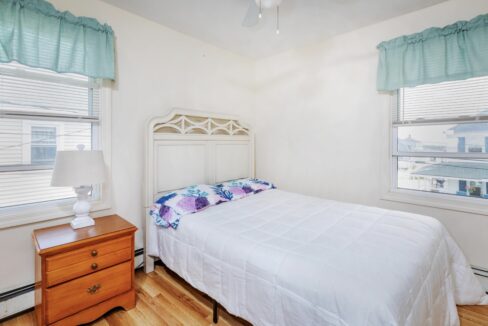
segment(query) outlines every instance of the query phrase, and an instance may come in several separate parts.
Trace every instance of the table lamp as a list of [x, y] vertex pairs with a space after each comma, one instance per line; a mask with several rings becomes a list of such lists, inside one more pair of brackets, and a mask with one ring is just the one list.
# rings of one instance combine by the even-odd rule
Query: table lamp
[[71, 228], [76, 229], [91, 226], [96, 223], [89, 215], [90, 207], [89, 194], [92, 189], [92, 185], [96, 184], [100, 184], [104, 182], [106, 178], [105, 171], [105, 166], [102, 152], [93, 150], [84, 150], [84, 145], [78, 145], [78, 150], [68, 151], [57, 151], [51, 183], [51, 186], [72, 186], [77, 196], [77, 200], [73, 207], [75, 217], [71, 222]]

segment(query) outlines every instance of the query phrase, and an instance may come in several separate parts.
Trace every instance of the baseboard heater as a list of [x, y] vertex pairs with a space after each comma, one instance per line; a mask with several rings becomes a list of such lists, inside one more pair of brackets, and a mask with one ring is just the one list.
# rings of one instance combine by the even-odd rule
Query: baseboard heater
[[[34, 290], [35, 288], [35, 284], [33, 283], [14, 289], [1, 293], [0, 294], [0, 302], [6, 301]], [[135, 255], [136, 257], [144, 254], [144, 248], [140, 248], [140, 249], [135, 250]]]
[[474, 266], [472, 266], [473, 271], [475, 275], [488, 278], [488, 270], [486, 269]]
[[[24, 294], [34, 290], [34, 284], [30, 284], [12, 290], [1, 293], [0, 294], [0, 302], [5, 301]], [[473, 271], [475, 275], [488, 278], [488, 270], [479, 267], [473, 266], [472, 267]], [[139, 256], [144, 254], [144, 250], [145, 249], [142, 248], [135, 250], [135, 256]]]

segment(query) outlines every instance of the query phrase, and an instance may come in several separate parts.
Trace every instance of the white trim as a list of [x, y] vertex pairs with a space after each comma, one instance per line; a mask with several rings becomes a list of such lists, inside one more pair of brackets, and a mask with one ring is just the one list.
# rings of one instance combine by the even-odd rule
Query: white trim
[[[0, 229], [56, 219], [66, 217], [73, 216], [72, 206], [74, 202], [74, 199], [66, 199], [43, 202], [4, 208], [0, 209]], [[100, 130], [98, 143], [100, 148], [104, 154], [104, 159], [108, 169], [107, 181], [101, 187], [99, 200], [92, 202], [92, 207], [91, 212], [98, 212], [107, 210], [111, 208], [112, 199], [111, 182], [112, 178], [111, 171], [111, 110], [112, 112], [111, 99], [112, 93], [109, 81], [104, 81], [100, 94], [101, 98], [100, 121]]]
[[[76, 199], [72, 198], [73, 199], [65, 199], [24, 205], [6, 208], [3, 210], [0, 216], [0, 230], [7, 228], [46, 221], [73, 216], [73, 205]], [[111, 209], [110, 203], [105, 201], [101, 201], [92, 202], [91, 212], [96, 213], [100, 211]]]
[[427, 157], [442, 158], [463, 159], [470, 160], [475, 159], [479, 159], [488, 160], [488, 153], [480, 152], [467, 152], [463, 153], [443, 152], [394, 152], [392, 156], [401, 157]]
[[392, 189], [381, 196], [381, 200], [415, 205], [449, 210], [454, 211], [483, 215], [488, 216], [488, 200], [465, 196], [461, 196], [437, 193], [426, 192], [403, 189], [398, 189], [394, 190]]

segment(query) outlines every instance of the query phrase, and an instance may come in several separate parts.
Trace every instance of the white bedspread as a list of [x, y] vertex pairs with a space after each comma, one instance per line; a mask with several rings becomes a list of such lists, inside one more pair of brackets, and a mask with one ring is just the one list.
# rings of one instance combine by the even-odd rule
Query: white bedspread
[[325, 200], [277, 190], [270, 190], [244, 199], [215, 206], [196, 214], [183, 217], [179, 229], [157, 229], [157, 253], [165, 264], [195, 287], [218, 301], [230, 312], [258, 325], [459, 325], [456, 304], [477, 304], [488, 301], [460, 249], [440, 223], [433, 218], [407, 213]]

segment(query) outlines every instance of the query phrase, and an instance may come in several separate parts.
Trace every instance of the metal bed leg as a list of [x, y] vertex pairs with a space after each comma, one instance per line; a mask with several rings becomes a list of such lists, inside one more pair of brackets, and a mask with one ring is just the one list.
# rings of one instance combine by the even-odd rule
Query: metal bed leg
[[218, 323], [218, 304], [216, 300], [213, 300], [213, 322], [214, 324]]

